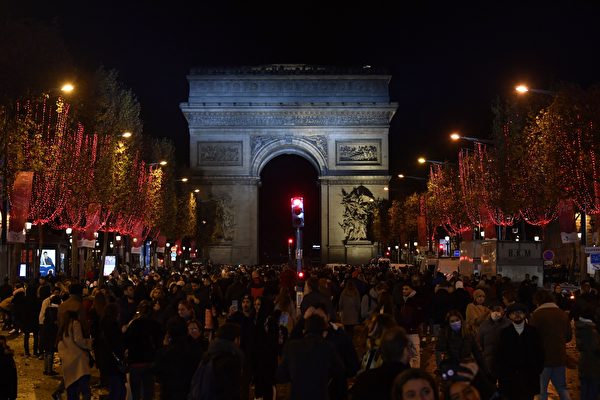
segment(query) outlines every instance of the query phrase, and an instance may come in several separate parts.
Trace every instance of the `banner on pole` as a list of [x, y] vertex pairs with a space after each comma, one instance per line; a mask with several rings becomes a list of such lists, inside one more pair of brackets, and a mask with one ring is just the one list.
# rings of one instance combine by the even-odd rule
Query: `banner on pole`
[[10, 194], [9, 228], [8, 237], [7, 236], [8, 242], [15, 243], [25, 243], [25, 236], [23, 232], [29, 211], [32, 190], [33, 176], [33, 172], [24, 171], [26, 172], [18, 172]]

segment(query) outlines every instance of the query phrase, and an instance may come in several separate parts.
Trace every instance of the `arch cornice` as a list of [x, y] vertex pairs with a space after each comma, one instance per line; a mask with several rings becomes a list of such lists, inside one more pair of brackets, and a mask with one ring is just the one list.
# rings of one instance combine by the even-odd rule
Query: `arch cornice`
[[320, 176], [327, 174], [327, 161], [326, 154], [323, 154], [323, 150], [316, 146], [310, 138], [294, 137], [284, 137], [280, 138], [273, 138], [268, 142], [256, 149], [251, 160], [250, 170], [251, 176], [260, 176], [261, 171], [269, 161], [280, 155], [289, 154], [293, 154], [298, 155], [304, 158], [312, 164], [318, 172]]

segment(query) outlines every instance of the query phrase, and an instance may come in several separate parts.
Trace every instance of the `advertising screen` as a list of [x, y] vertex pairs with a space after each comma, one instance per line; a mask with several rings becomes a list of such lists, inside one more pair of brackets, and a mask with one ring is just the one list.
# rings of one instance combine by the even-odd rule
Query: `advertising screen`
[[26, 277], [27, 275], [27, 264], [23, 263], [21, 263], [19, 267], [19, 276], [22, 277]]
[[114, 270], [116, 266], [116, 256], [114, 255], [108, 255], [105, 257], [104, 272], [104, 276], [107, 276], [111, 274]]
[[46, 276], [51, 273], [52, 275], [56, 275], [56, 251], [53, 249], [43, 249], [40, 259], [40, 276]]

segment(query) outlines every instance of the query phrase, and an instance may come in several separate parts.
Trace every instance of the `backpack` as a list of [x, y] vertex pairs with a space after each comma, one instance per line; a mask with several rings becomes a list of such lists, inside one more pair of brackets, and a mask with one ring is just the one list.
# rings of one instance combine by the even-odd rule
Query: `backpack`
[[216, 379], [213, 362], [215, 355], [203, 358], [193, 376], [190, 385], [190, 389], [188, 397], [188, 400], [208, 400], [217, 398]]

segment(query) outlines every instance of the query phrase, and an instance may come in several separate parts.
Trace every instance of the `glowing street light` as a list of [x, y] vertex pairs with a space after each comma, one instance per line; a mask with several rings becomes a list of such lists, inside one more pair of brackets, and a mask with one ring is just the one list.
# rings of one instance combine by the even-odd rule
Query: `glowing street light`
[[429, 163], [439, 165], [443, 165], [444, 163], [440, 161], [438, 161], [426, 159], [423, 157], [419, 157], [418, 159], [418, 163], [422, 164]]
[[456, 132], [453, 132], [450, 136], [450, 138], [454, 141], [463, 140], [470, 141], [478, 143], [490, 144], [494, 144], [492, 140], [476, 138], [474, 137], [469, 137], [463, 136]]
[[194, 193], [198, 193], [201, 191], [199, 189], [195, 189], [194, 192]]
[[382, 189], [385, 191], [389, 191], [389, 189], [387, 186]]
[[124, 132], [120, 135], [124, 138], [130, 138], [132, 135], [132, 133], [127, 131], [128, 132]]
[[522, 84], [515, 87], [515, 91], [521, 95], [523, 95], [529, 92], [539, 93], [548, 95], [552, 95], [556, 92], [550, 90], [538, 89], [530, 88], [527, 86]]
[[188, 182], [188, 178], [186, 177], [182, 178], [181, 177], [180, 181], [186, 183], [184, 182]]
[[427, 179], [423, 177], [414, 176], [410, 176], [402, 174], [398, 174], [398, 178], [403, 179], [411, 179], [423, 181], [426, 181]]
[[515, 89], [518, 93], [523, 94], [528, 92], [529, 90], [529, 88], [525, 85], [519, 85], [515, 87]]
[[74, 86], [70, 83], [65, 83], [61, 88], [60, 90], [65, 93], [70, 93], [74, 90]]
[[162, 160], [158, 163], [162, 166], [163, 166], [167, 165], [167, 161], [166, 160]]

